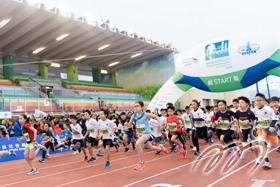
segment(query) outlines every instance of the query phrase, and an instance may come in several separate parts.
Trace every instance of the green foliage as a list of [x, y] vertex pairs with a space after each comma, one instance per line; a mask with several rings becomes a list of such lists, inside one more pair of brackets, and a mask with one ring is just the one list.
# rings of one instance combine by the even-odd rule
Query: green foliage
[[163, 85], [164, 84], [153, 84], [155, 85], [151, 85], [141, 86], [135, 87], [130, 89], [131, 91], [140, 95], [141, 95], [146, 98], [152, 99], [159, 90]]

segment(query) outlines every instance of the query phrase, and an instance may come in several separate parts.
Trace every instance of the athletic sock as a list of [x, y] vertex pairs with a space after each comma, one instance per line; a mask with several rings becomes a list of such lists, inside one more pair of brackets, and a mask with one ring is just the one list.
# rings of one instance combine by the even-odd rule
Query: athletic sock
[[268, 158], [265, 158], [265, 161], [268, 162], [269, 162]]

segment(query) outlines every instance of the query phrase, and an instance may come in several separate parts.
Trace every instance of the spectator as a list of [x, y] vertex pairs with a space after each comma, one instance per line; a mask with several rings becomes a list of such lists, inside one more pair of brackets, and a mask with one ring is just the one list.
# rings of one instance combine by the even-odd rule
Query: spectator
[[11, 137], [15, 137], [15, 127], [12, 121], [10, 119], [8, 123], [9, 125], [8, 131], [9, 133], [10, 138]]
[[45, 122], [40, 122], [40, 125], [37, 130], [37, 134], [41, 134], [45, 133], [44, 128]]
[[15, 125], [15, 130], [14, 128], [15, 132], [14, 135], [15, 137], [23, 135], [21, 134], [22, 128], [21, 130], [22, 126], [19, 122], [19, 118], [18, 117], [17, 122]]
[[116, 106], [113, 111], [113, 114], [116, 115], [118, 111], [118, 106]]
[[62, 129], [60, 128], [58, 122], [55, 126], [54, 131], [54, 133], [63, 133]]
[[99, 112], [101, 110], [103, 106], [103, 102], [101, 98], [101, 97], [98, 98], [99, 108]]

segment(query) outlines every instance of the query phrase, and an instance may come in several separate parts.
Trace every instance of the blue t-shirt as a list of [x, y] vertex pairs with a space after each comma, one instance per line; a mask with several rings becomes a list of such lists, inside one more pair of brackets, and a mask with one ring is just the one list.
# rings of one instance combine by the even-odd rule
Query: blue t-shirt
[[63, 135], [67, 136], [65, 137], [71, 139], [72, 139], [72, 135], [70, 130], [68, 128], [67, 130], [63, 130]]

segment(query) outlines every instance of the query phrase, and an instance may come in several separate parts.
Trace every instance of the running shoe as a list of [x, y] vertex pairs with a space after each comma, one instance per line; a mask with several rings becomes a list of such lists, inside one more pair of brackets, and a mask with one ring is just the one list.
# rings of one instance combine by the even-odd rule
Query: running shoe
[[261, 163], [260, 158], [256, 158], [256, 164], [260, 165], [259, 164]]
[[233, 157], [236, 157], [236, 155], [235, 151], [231, 151], [230, 155]]
[[182, 153], [183, 149], [183, 147], [181, 143], [179, 146], [179, 152]]
[[215, 144], [214, 143], [211, 139], [210, 144], [211, 145]]
[[[76, 151], [73, 153], [74, 156], [76, 154], [78, 153], [78, 151]], [[47, 156], [47, 155], [46, 155]], [[47, 158], [47, 157], [46, 157]]]
[[170, 153], [171, 151], [171, 153], [175, 151], [176, 144], [175, 146], [174, 144], [171, 148]]
[[102, 151], [100, 150], [98, 154], [97, 152], [97, 156], [103, 156], [104, 155]]
[[116, 149], [116, 152], [119, 152], [119, 149]]
[[115, 142], [118, 147], [120, 146], [118, 141], [116, 139], [116, 142]]
[[127, 149], [126, 147], [124, 152], [128, 152], [129, 150], [128, 146]]
[[133, 168], [138, 171], [139, 171], [145, 168], [145, 164], [140, 162], [139, 163], [136, 167]]
[[157, 151], [154, 155], [158, 155], [161, 154], [161, 151]]
[[179, 149], [177, 145], [174, 150], [174, 151], [178, 151]]
[[267, 145], [267, 148], [271, 148], [271, 144], [269, 142]]
[[46, 153], [45, 158], [49, 159], [51, 157], [49, 156], [51, 155], [47, 154]]
[[47, 151], [46, 147], [40, 144], [36, 144], [35, 147], [40, 149], [44, 151]]
[[276, 151], [280, 153], [280, 146], [279, 146]]
[[193, 148], [194, 146], [192, 142], [191, 141], [190, 147]]
[[10, 150], [9, 153], [11, 155], [16, 157], [17, 156], [14, 150]]
[[186, 159], [187, 151], [185, 150], [183, 150], [182, 155], [182, 159]]
[[255, 151], [251, 148], [253, 147], [249, 147], [249, 152], [253, 152]]
[[43, 158], [39, 160], [39, 162], [44, 163], [45, 163], [45, 159]]
[[209, 139], [205, 140], [206, 142], [204, 143], [209, 143]]
[[271, 166], [270, 162], [265, 162], [265, 163], [262, 167], [263, 169], [268, 170], [272, 168], [272, 164]]
[[166, 141], [164, 141], [163, 143], [164, 147], [166, 145]]
[[161, 148], [161, 152], [165, 152], [163, 153], [168, 154], [168, 150], [161, 144], [158, 146]]
[[39, 173], [38, 169], [34, 169], [36, 170], [32, 169], [29, 173], [27, 173], [28, 176], [32, 175], [37, 174]]
[[107, 161], [104, 167], [105, 169], [108, 168], [109, 168], [110, 164], [110, 163], [111, 162]]
[[197, 151], [197, 149], [198, 148], [194, 147], [193, 146], [192, 151]]
[[242, 155], [242, 151], [240, 149], [237, 154], [237, 155], [236, 159], [239, 160], [240, 159]]
[[87, 161], [88, 160], [88, 156], [85, 156], [85, 159], [83, 160]]
[[196, 156], [201, 157], [201, 155], [199, 151], [197, 151], [193, 154]]
[[88, 163], [96, 161], [95, 157], [92, 157], [89, 161], [88, 159]]
[[228, 150], [226, 156], [230, 156], [231, 154], [231, 150]]

